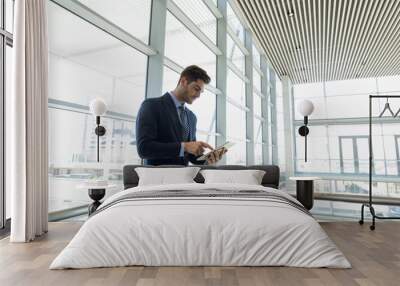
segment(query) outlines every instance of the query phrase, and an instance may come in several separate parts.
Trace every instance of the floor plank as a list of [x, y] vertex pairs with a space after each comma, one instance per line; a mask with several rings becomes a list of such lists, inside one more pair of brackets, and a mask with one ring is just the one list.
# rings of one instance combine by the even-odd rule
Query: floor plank
[[48, 267], [57, 254], [62, 250], [81, 226], [81, 222], [64, 222], [50, 223], [49, 233], [31, 243], [25, 244], [21, 243], [10, 244], [8, 238], [0, 240], [0, 285], [4, 286], [31, 285], [70, 285], [125, 285], [148, 286], [178, 286], [182, 285], [205, 286], [227, 285], [232, 286], [300, 285], [308, 286], [325, 285], [385, 286], [398, 285], [398, 273], [400, 273], [400, 223], [392, 221], [378, 223], [376, 231], [370, 231], [367, 225], [360, 226], [355, 222], [325, 222], [321, 224], [330, 237], [344, 253], [352, 264], [353, 269], [315, 269], [280, 267], [128, 267], [76, 270], [65, 270], [49, 271]]

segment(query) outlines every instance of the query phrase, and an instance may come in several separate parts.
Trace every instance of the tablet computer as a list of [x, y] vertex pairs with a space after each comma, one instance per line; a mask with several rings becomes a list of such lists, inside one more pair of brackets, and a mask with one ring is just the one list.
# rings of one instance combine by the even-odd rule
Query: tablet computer
[[223, 144], [224, 145], [219, 146], [213, 150], [207, 153], [202, 155], [201, 157], [197, 158], [197, 160], [206, 160], [207, 156], [208, 156], [213, 152], [218, 150], [218, 151], [222, 149], [223, 148], [228, 149], [235, 145], [235, 143], [234, 142], [230, 142], [228, 141]]

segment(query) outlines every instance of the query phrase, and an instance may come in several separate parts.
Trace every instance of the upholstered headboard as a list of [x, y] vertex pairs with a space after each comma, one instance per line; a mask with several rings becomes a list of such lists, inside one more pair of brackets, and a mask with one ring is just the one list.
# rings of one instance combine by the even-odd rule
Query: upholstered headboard
[[[278, 189], [279, 185], [280, 170], [278, 166], [274, 165], [256, 165], [250, 166], [232, 165], [210, 166], [204, 165], [206, 166], [197, 166], [203, 169], [212, 169], [231, 170], [235, 170], [254, 169], [267, 171], [263, 178], [262, 183], [263, 186], [270, 187]], [[147, 167], [151, 168], [172, 167], [185, 167], [180, 165], [176, 166], [175, 165], [163, 166], [153, 166], [131, 165], [126, 165], [123, 169], [123, 177], [124, 189], [135, 187], [138, 185], [139, 178], [135, 170], [136, 167]], [[198, 183], [204, 183], [204, 179], [202, 175], [198, 173], [194, 180]]]

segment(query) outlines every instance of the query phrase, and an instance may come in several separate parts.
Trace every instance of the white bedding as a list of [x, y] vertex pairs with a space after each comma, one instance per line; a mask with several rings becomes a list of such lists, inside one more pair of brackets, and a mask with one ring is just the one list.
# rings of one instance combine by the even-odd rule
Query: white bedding
[[[89, 218], [72, 240], [51, 264], [50, 269], [106, 267], [134, 265], [157, 266], [203, 266], [207, 265], [222, 266], [282, 266], [350, 268], [350, 264], [313, 217], [288, 204], [251, 198], [209, 198], [186, 197], [184, 198], [159, 198], [125, 201], [112, 205]], [[101, 205], [100, 209], [120, 197], [134, 192], [175, 190], [201, 190], [212, 188], [223, 190], [262, 190], [271, 194], [279, 194], [295, 202], [291, 196], [281, 191], [260, 186], [231, 184], [193, 184], [136, 187], [120, 192], [109, 198]]]

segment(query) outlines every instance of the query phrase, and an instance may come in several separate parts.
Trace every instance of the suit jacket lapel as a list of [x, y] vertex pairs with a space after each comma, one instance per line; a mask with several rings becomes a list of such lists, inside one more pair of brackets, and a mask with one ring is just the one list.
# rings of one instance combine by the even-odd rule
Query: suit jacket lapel
[[178, 140], [182, 141], [182, 128], [183, 128], [178, 117], [176, 107], [173, 101], [170, 97], [169, 93], [167, 93], [163, 95], [163, 98], [164, 104], [166, 108], [166, 112], [170, 118], [173, 123], [173, 126]]

